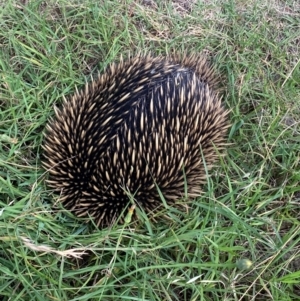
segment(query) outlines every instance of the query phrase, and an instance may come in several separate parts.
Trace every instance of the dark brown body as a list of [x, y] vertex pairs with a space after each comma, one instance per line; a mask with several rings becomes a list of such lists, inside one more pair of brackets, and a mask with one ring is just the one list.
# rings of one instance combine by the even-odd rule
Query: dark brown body
[[228, 126], [227, 121], [227, 112], [223, 107], [219, 96], [216, 91], [218, 79], [203, 57], [195, 55], [173, 58], [139, 56], [109, 67], [99, 78], [86, 85], [85, 89], [77, 93], [64, 103], [61, 109], [56, 111], [56, 117], [48, 123], [44, 146], [44, 166], [49, 172], [48, 185], [61, 194], [61, 201], [66, 208], [73, 211], [77, 216], [93, 216], [97, 225], [112, 223], [129, 203], [127, 192], [132, 194], [138, 206], [150, 211], [159, 208], [162, 203], [157, 191], [158, 186], [169, 204], [183, 196], [186, 181], [189, 196], [194, 197], [198, 195], [206, 174], [202, 158], [203, 154], [208, 169], [217, 157], [215, 149], [223, 146]]

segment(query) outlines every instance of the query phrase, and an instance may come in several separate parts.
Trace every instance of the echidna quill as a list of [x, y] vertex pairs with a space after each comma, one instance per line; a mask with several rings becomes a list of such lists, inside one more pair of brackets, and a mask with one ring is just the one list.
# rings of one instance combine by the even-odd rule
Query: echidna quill
[[203, 159], [209, 169], [218, 156], [217, 151], [224, 147], [228, 125], [227, 118], [228, 112], [224, 108], [217, 90], [219, 79], [203, 56], [194, 54], [172, 57], [137, 56], [110, 66], [95, 80], [87, 84], [82, 91], [78, 91], [64, 103], [61, 109], [55, 109], [56, 116], [47, 125], [44, 144], [44, 156], [43, 165], [49, 172], [48, 185], [60, 194], [60, 200], [65, 207], [80, 217], [92, 217], [98, 226], [110, 224], [117, 219], [129, 203], [128, 192], [132, 194], [137, 205], [148, 211], [157, 210], [162, 204], [157, 185], [168, 203], [172, 204], [183, 196], [186, 184], [188, 196], [195, 197], [200, 194], [201, 186], [205, 180], [206, 171]]

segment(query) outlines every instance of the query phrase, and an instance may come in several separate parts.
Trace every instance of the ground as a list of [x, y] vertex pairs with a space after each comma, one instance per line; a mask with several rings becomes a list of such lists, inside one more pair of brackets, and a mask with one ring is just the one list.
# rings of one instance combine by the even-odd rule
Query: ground
[[[300, 300], [300, 177], [299, 160], [300, 62], [300, 4], [296, 1], [229, 0], [185, 1], [132, 1], [128, 0], [96, 1], [0, 1], [0, 197], [0, 284], [2, 300], [238, 300]], [[54, 115], [53, 105], [60, 105], [64, 96], [72, 94], [76, 86], [80, 89], [92, 76], [123, 56], [143, 51], [150, 52], [154, 55], [185, 51], [206, 53], [224, 79], [224, 103], [230, 110], [231, 127], [228, 134], [227, 155], [219, 160], [203, 190], [203, 194], [196, 200], [178, 200], [190, 208], [184, 212], [172, 207], [157, 216], [145, 216], [141, 211], [139, 219], [100, 230], [75, 217], [60, 206], [52, 206], [59, 198], [44, 184], [47, 173], [41, 166], [43, 133], [48, 119]]]

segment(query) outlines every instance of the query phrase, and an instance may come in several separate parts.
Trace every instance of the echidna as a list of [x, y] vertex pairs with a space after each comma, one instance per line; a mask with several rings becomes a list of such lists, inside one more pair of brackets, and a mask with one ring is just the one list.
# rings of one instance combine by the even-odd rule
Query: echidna
[[44, 151], [43, 165], [49, 172], [48, 185], [60, 194], [60, 200], [64, 206], [80, 217], [92, 217], [98, 226], [111, 223], [118, 218], [129, 202], [128, 191], [132, 194], [137, 205], [149, 211], [159, 208], [162, 204], [158, 191], [158, 187], [169, 205], [183, 196], [185, 184], [190, 197], [198, 196], [206, 174], [203, 159], [209, 169], [217, 156], [216, 148], [221, 149], [224, 145], [228, 125], [227, 120], [228, 111], [224, 109], [217, 91], [219, 78], [207, 62], [206, 58], [195, 54], [181, 56], [157, 57], [140, 55], [118, 63], [110, 65], [102, 75], [86, 85], [82, 91], [77, 91], [69, 100], [65, 101], [61, 109], [55, 109], [56, 117], [48, 123], [43, 147]]

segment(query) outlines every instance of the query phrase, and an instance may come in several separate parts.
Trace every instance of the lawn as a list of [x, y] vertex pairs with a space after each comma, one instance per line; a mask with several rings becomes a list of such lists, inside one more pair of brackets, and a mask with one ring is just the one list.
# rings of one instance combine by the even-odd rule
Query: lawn
[[[296, 0], [260, 0], [189, 0], [166, 1], [142, 0], [80, 1], [68, 0], [46, 1], [0, 1], [0, 292], [1, 300], [68, 300], [72, 301], [99, 300], [178, 300], [229, 301], [272, 300], [285, 301], [300, 300], [300, 4]], [[177, 200], [189, 207], [188, 212], [171, 207], [154, 216], [146, 216], [141, 211], [138, 219], [101, 229], [74, 216], [57, 203], [58, 197], [44, 184], [48, 174], [41, 166], [43, 134], [48, 119], [54, 116], [54, 105], [60, 106], [63, 100], [109, 64], [125, 56], [143, 51], [154, 55], [188, 51], [205, 53], [223, 77], [225, 107], [230, 109], [231, 126], [228, 133], [227, 155], [219, 160], [203, 188], [203, 194], [196, 200]]]

